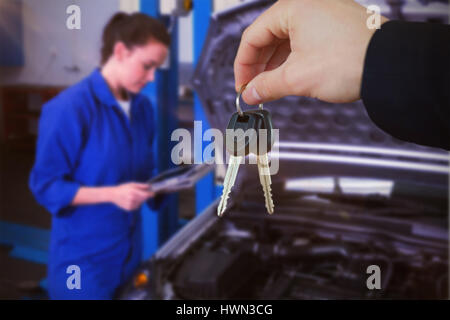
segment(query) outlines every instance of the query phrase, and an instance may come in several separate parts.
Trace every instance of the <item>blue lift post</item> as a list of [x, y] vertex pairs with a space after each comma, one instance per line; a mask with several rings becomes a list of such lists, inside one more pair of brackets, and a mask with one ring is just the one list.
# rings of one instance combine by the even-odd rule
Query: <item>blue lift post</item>
[[[143, 89], [142, 93], [148, 96], [154, 108], [156, 132], [157, 132], [157, 140], [154, 146], [155, 163], [157, 167], [157, 172], [161, 172], [174, 166], [170, 157], [172, 148], [174, 144], [171, 140], [171, 134], [177, 127], [176, 116], [176, 110], [178, 106], [178, 31], [177, 22], [175, 18], [172, 26], [170, 56], [170, 68], [156, 71], [156, 78], [154, 82], [149, 84]], [[171, 236], [177, 231], [179, 225], [178, 216], [178, 195], [169, 195], [168, 205], [158, 211], [152, 211], [148, 205], [144, 205], [141, 211], [143, 226], [143, 247], [142, 258], [147, 259]], [[140, 11], [164, 22], [168, 27], [170, 21], [169, 17], [164, 17], [159, 14], [159, 0], [146, 0], [140, 2]]]
[[[199, 59], [207, 34], [212, 11], [212, 0], [203, 0], [201, 1], [194, 1], [193, 12], [193, 22], [194, 60], [194, 64], [196, 65]], [[215, 200], [220, 193], [221, 193], [222, 187], [216, 187], [214, 180], [214, 172], [207, 175], [196, 184], [196, 214], [198, 215]], [[202, 125], [201, 130], [198, 128], [194, 134], [197, 137], [203, 137], [203, 133], [211, 127], [207, 119], [199, 97], [194, 93], [194, 121], [201, 121]], [[206, 160], [202, 158], [203, 150], [210, 142], [207, 141], [202, 143], [202, 147], [194, 150], [194, 156], [197, 162]]]

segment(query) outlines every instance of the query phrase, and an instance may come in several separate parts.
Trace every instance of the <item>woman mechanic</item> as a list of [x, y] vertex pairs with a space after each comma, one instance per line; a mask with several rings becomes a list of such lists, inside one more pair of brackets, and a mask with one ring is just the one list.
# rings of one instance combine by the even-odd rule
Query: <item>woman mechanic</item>
[[[146, 15], [139, 13], [132, 14], [118, 13], [112, 17], [103, 31], [100, 68], [95, 69], [87, 78], [67, 89], [45, 105], [41, 114], [35, 163], [30, 175], [29, 186], [38, 202], [52, 214], [52, 225], [48, 269], [48, 286], [50, 299], [112, 299], [117, 290], [132, 274], [140, 262], [141, 250], [141, 221], [138, 209], [145, 202], [154, 196], [145, 182], [151, 177], [153, 169], [152, 144], [154, 140], [154, 122], [151, 104], [148, 99], [139, 93], [146, 84], [154, 79], [155, 71], [166, 59], [171, 39], [164, 25]], [[74, 287], [68, 284], [74, 266], [79, 267], [79, 286]], [[153, 198], [149, 205], [155, 205]]]

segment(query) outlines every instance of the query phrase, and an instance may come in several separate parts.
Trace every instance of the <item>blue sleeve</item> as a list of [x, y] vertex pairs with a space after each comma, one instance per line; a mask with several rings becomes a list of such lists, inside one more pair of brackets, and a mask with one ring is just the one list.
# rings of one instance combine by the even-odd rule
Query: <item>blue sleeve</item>
[[69, 99], [56, 98], [45, 105], [42, 111], [39, 123], [39, 131], [35, 162], [29, 178], [29, 186], [37, 201], [54, 215], [60, 214], [62, 210], [70, 205], [75, 195], [80, 187], [79, 183], [73, 181], [73, 174], [82, 144], [82, 124], [80, 110], [76, 109]]

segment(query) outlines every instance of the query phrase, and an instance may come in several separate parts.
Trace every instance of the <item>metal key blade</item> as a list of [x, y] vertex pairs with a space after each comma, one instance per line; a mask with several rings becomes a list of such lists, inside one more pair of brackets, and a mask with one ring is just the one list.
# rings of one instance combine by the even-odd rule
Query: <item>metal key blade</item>
[[238, 170], [243, 157], [244, 156], [238, 156], [236, 157], [232, 155], [230, 157], [230, 162], [228, 166], [224, 182], [224, 187], [222, 196], [219, 205], [217, 209], [218, 216], [222, 216], [226, 208], [228, 198], [236, 179]]
[[273, 214], [274, 210], [274, 205], [271, 192], [271, 179], [269, 165], [268, 156], [266, 152], [264, 155], [260, 155], [257, 157], [258, 169], [259, 176], [261, 185], [262, 185], [265, 199], [266, 208], [269, 214]]

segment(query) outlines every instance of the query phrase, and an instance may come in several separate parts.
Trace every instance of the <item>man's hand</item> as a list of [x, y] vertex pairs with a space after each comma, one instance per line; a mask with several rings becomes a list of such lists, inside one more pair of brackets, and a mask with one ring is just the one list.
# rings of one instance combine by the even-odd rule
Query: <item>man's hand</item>
[[[359, 99], [365, 54], [371, 38], [375, 30], [368, 29], [366, 23], [369, 16], [364, 7], [351, 0], [279, 0], [252, 23], [243, 34], [234, 65], [236, 92], [244, 84], [249, 83], [243, 94], [244, 101], [251, 105], [277, 99], [289, 95], [307, 96], [334, 103], [351, 102]], [[386, 17], [381, 17], [381, 24], [387, 21]]]

